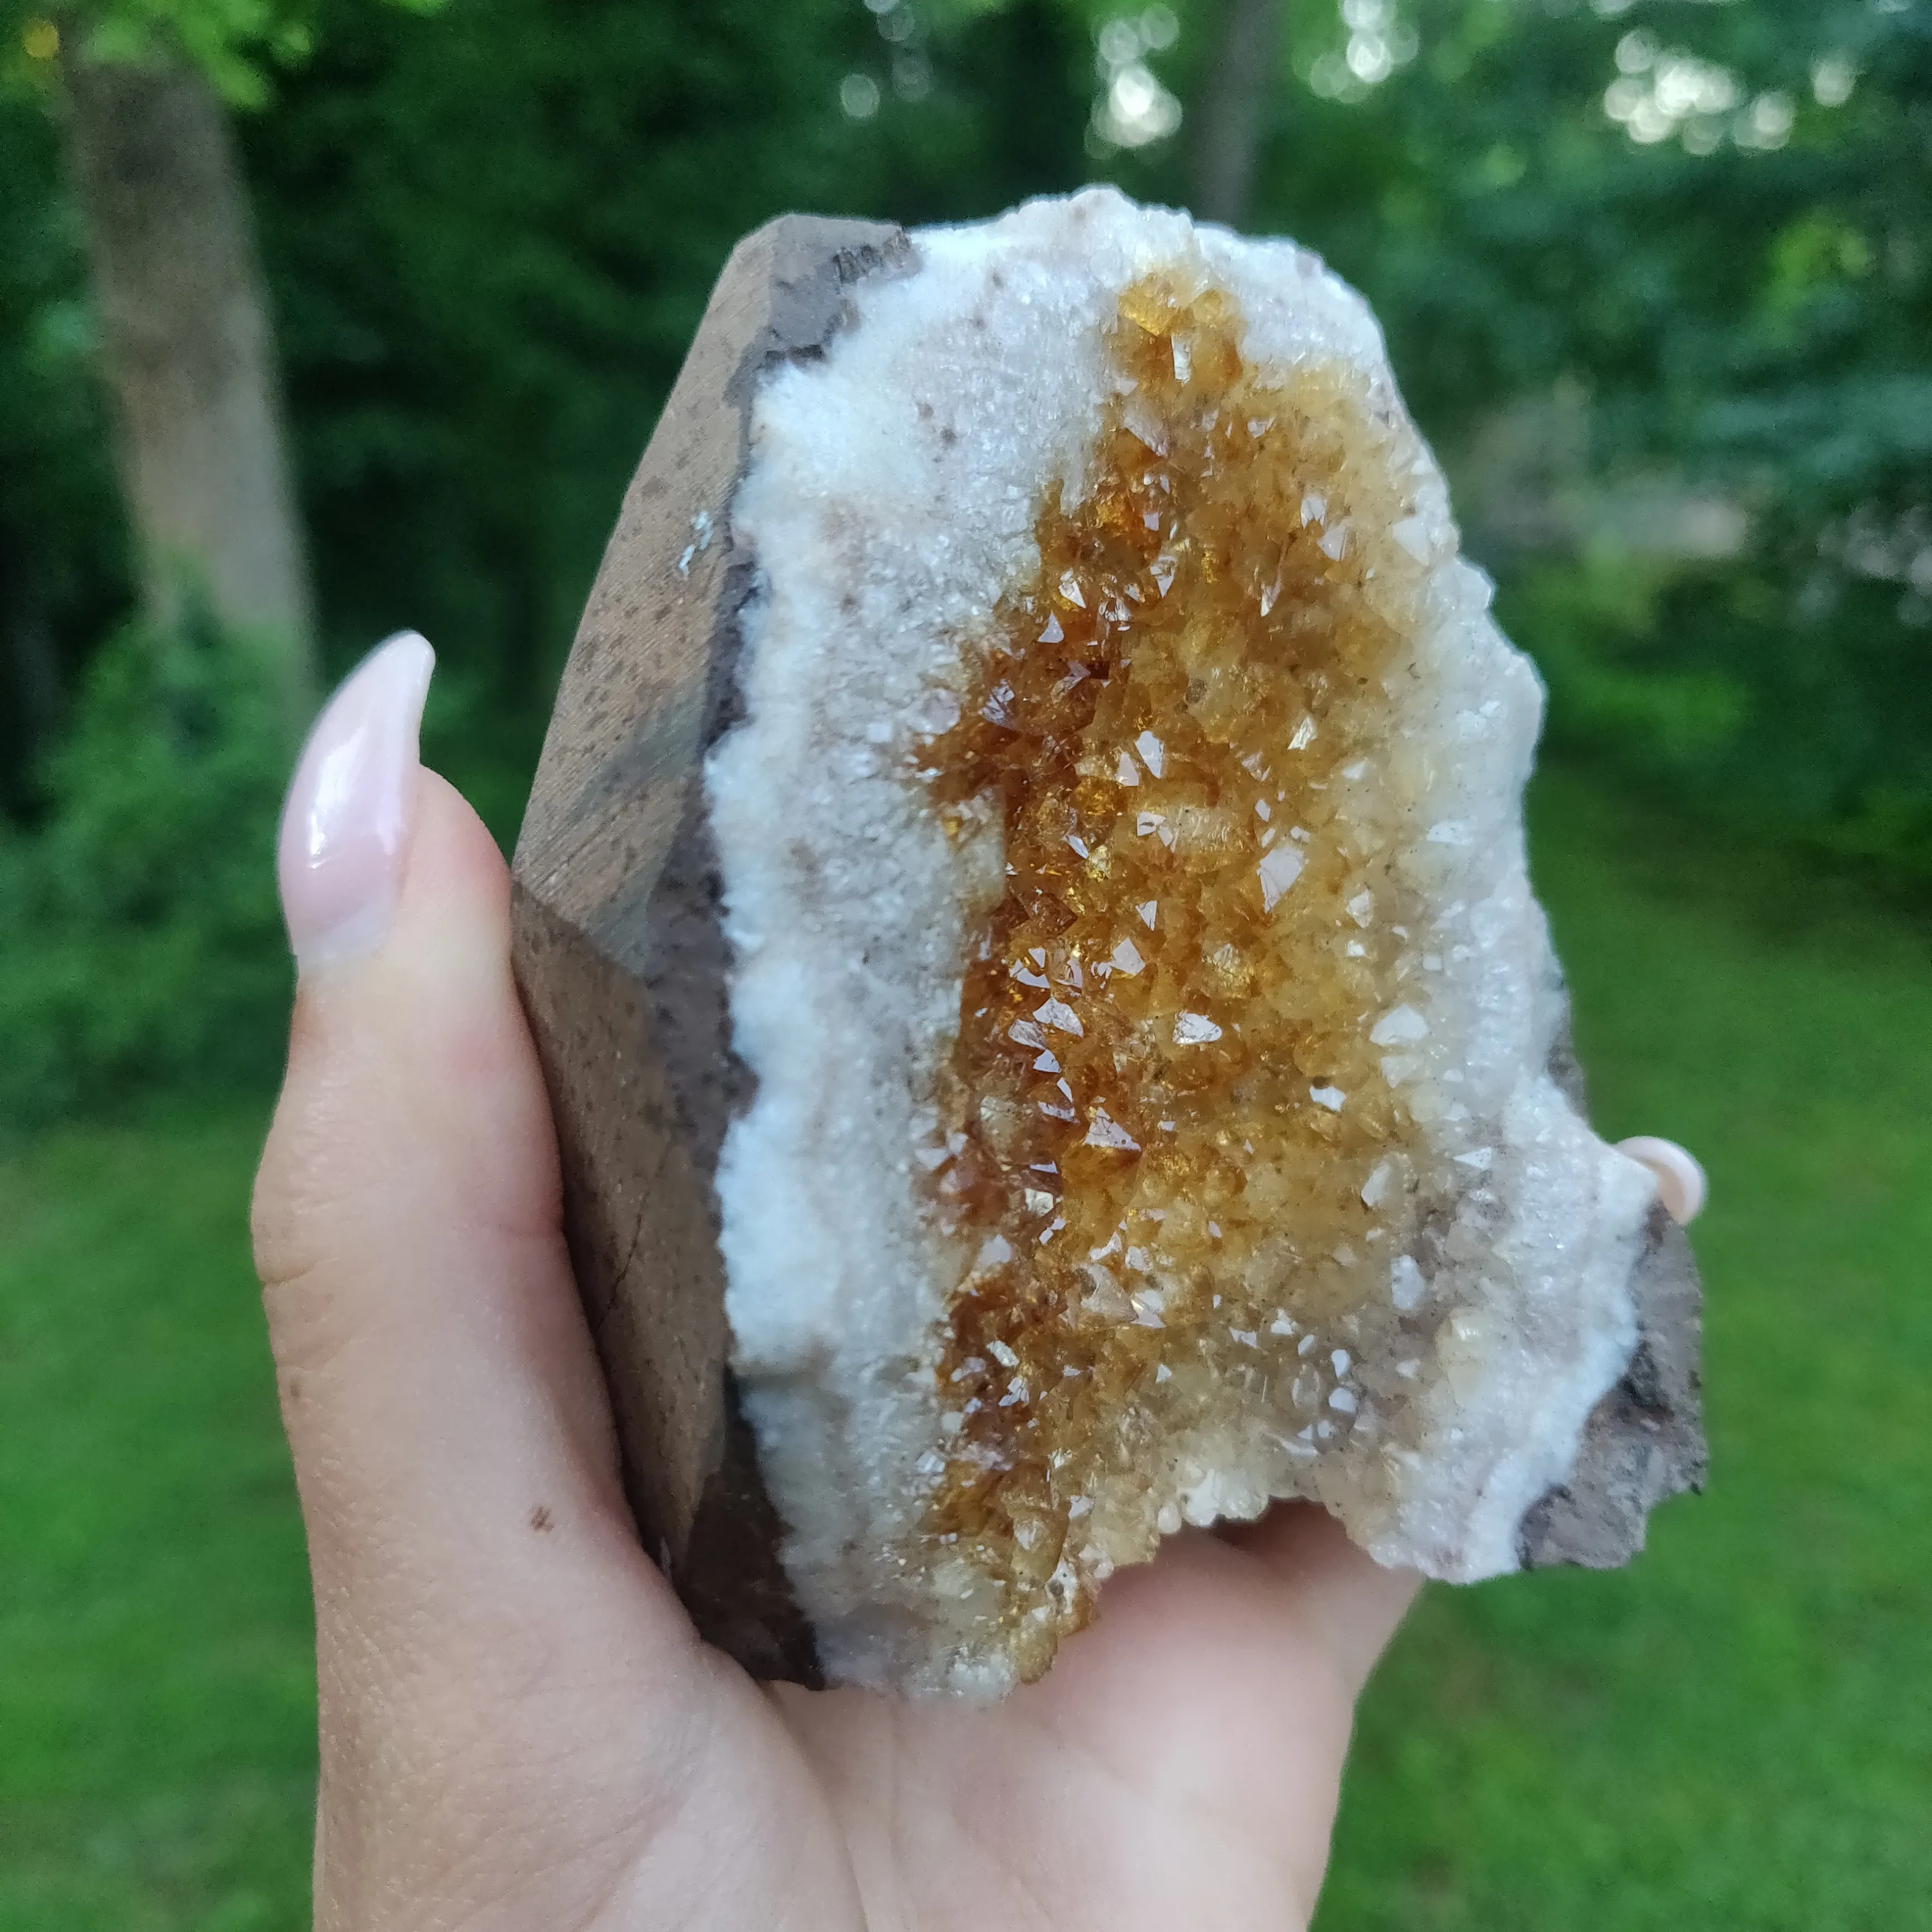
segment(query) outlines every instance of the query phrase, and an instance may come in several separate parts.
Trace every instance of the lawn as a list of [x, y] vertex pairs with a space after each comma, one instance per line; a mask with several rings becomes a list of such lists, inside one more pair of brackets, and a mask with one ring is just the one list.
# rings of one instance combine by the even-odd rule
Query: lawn
[[[1835, 1932], [1932, 1924], [1932, 968], [1925, 933], [1762, 853], [1719, 846], [1568, 776], [1540, 786], [1539, 872], [1570, 967], [1600, 1125], [1675, 1135], [1706, 1155], [1715, 1191], [1697, 1239], [1706, 1272], [1712, 1490], [1664, 1511], [1646, 1557], [1618, 1576], [1560, 1574], [1426, 1597], [1370, 1695], [1321, 1932]], [[139, 1127], [64, 1131], [0, 1167], [0, 1932], [228, 1932], [299, 1925], [305, 1912], [312, 1685], [301, 1549], [242, 1228], [261, 1107], [171, 1108]]]
[[141, 1130], [61, 1132], [0, 1173], [0, 1932], [263, 1932], [305, 1923], [314, 1772], [313, 1682], [304, 1560], [246, 1240], [247, 1195], [266, 1103], [215, 1114], [170, 1111]]

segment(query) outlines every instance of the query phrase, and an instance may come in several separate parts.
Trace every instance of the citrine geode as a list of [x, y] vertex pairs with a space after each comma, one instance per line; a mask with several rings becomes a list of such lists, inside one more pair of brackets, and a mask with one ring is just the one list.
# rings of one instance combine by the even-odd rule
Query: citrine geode
[[1646, 1508], [1700, 1477], [1695, 1272], [1644, 1171], [1598, 1142], [1581, 1117], [1560, 980], [1525, 872], [1520, 806], [1540, 710], [1534, 674], [1498, 634], [1361, 302], [1292, 244], [1245, 242], [1101, 191], [925, 234], [789, 220], [734, 256], [627, 503], [568, 673], [518, 857], [519, 969], [559, 1111], [574, 1253], [615, 1395], [639, 1523], [709, 1634], [764, 1673], [991, 1695], [1042, 1672], [1114, 1567], [1151, 1557], [1162, 1535], [1304, 1496], [1324, 1503], [1378, 1559], [1464, 1580], [1544, 1560], [1619, 1562], [1640, 1543]]

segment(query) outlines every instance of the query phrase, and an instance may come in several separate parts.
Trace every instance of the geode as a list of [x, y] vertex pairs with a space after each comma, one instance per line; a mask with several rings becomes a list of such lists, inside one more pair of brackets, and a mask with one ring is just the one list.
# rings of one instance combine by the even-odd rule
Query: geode
[[625, 506], [567, 671], [516, 860], [517, 964], [556, 1108], [572, 1252], [612, 1388], [638, 1524], [707, 1635], [762, 1676], [991, 1696], [1041, 1674], [1117, 1566], [1150, 1559], [1164, 1535], [1313, 1498], [1378, 1561], [1466, 1581], [1546, 1561], [1617, 1563], [1640, 1546], [1649, 1505], [1700, 1478], [1696, 1274], [1647, 1170], [1599, 1142], [1582, 1118], [1561, 977], [1527, 877], [1520, 804], [1540, 717], [1538, 681], [1492, 621], [1488, 582], [1460, 557], [1442, 476], [1403, 409], [1367, 308], [1310, 254], [1091, 191], [975, 226], [924, 231], [785, 218], [734, 254]]

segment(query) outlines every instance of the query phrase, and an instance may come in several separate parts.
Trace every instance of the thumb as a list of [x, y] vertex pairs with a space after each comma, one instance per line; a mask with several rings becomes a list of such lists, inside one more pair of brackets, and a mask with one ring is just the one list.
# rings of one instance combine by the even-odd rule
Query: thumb
[[622, 1582], [627, 1609], [677, 1633], [674, 1604], [638, 1546], [620, 1491], [610, 1415], [560, 1237], [556, 1156], [543, 1086], [509, 970], [507, 870], [488, 831], [452, 788], [418, 766], [416, 734], [434, 657], [423, 639], [405, 634], [378, 650], [340, 690], [318, 722], [296, 772], [284, 818], [279, 872], [299, 979], [288, 1072], [257, 1180], [255, 1245], [317, 1591], [318, 1634], [404, 1672], [492, 1632], [560, 1617], [578, 1624], [598, 1582]]

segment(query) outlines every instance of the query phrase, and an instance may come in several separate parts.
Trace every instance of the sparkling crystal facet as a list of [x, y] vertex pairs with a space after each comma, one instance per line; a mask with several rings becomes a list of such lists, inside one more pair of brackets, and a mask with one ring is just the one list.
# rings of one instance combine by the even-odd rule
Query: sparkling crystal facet
[[[1397, 1176], [1412, 1129], [1381, 1046], [1414, 1038], [1421, 1016], [1394, 994], [1424, 922], [1378, 868], [1376, 838], [1349, 821], [1342, 769], [1384, 748], [1384, 674], [1404, 648], [1423, 572], [1412, 544], [1377, 539], [1408, 514], [1394, 483], [1408, 428], [1366, 410], [1360, 387], [1314, 364], [1265, 387], [1242, 356], [1240, 319], [1224, 293], [1151, 276], [1126, 290], [1109, 341], [1120, 392], [1107, 410], [1084, 494], [1052, 490], [1037, 515], [1038, 572], [1000, 601], [956, 725], [916, 751], [940, 812], [992, 808], [1004, 824], [1006, 881], [963, 985], [958, 1044], [937, 1098], [953, 1153], [932, 1180], [932, 1210], [981, 1256], [954, 1301], [940, 1381], [970, 1400], [934, 1493], [931, 1528], [1000, 1586], [1006, 1640], [1024, 1676], [1043, 1670], [1060, 1635], [1087, 1621], [1098, 1578], [1178, 1524], [1135, 1508], [1134, 1459], [1150, 1438], [1184, 1442], [1190, 1420], [1238, 1390], [1292, 1465], [1368, 1418], [1342, 1352], [1298, 1357], [1303, 1330], [1333, 1334], [1353, 1307], [1420, 1290], [1394, 1258], [1418, 1202]], [[1256, 1513], [1259, 1496], [1196, 1498], [1187, 1514]]]

